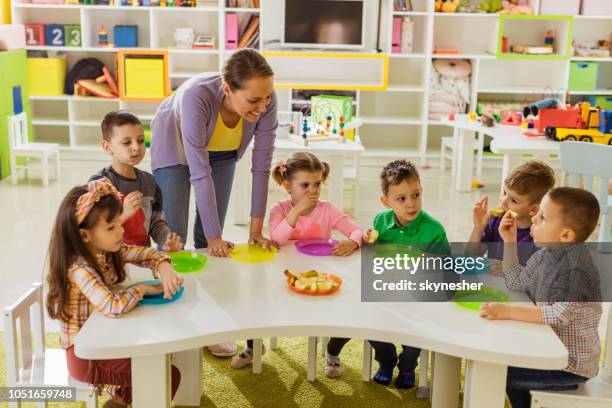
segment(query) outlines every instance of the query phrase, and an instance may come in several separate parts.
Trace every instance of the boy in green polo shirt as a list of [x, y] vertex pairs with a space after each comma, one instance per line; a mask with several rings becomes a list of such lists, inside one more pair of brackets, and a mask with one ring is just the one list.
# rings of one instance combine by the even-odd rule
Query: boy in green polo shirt
[[[378, 233], [377, 242], [384, 243], [407, 244], [413, 245], [425, 252], [447, 254], [451, 252], [444, 228], [441, 224], [422, 209], [422, 188], [418, 171], [413, 163], [403, 160], [396, 160], [386, 165], [380, 175], [382, 192], [381, 203], [388, 209], [375, 216], [373, 223], [374, 230]], [[395, 384], [397, 388], [406, 389], [414, 387], [415, 383], [415, 370], [421, 349], [402, 345], [402, 351], [398, 357], [395, 344], [377, 341], [369, 341], [375, 351], [375, 358], [379, 363], [379, 368], [373, 379], [378, 383], [388, 386], [392, 380], [394, 367], [398, 365], [399, 373]], [[366, 237], [369, 241], [374, 233], [369, 230]]]
[[[396, 160], [386, 165], [380, 174], [382, 193], [381, 202], [388, 209], [380, 213], [374, 218], [373, 226], [378, 235], [377, 241], [384, 243], [409, 244], [426, 252], [450, 254], [450, 247], [443, 226], [422, 209], [422, 190], [419, 174], [414, 164], [405, 160]], [[415, 386], [415, 370], [420, 349], [404, 346], [398, 358], [395, 344], [376, 341], [370, 341], [375, 351], [375, 359], [379, 362], [380, 366], [373, 380], [384, 385], [389, 385], [392, 381], [394, 366], [398, 365], [400, 372], [395, 384], [397, 388], [409, 389]], [[339, 356], [340, 352], [349, 339], [345, 338], [331, 338], [327, 346], [325, 374], [329, 377], [337, 377], [342, 373]], [[375, 232], [368, 230], [365, 240], [371, 241]]]

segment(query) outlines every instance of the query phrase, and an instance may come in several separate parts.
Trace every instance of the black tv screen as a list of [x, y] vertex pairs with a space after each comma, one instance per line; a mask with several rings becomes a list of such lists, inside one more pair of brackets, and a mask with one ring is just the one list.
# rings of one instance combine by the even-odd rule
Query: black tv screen
[[363, 46], [363, 26], [364, 0], [285, 0], [284, 29], [284, 43], [289, 44], [349, 47], [354, 48]]

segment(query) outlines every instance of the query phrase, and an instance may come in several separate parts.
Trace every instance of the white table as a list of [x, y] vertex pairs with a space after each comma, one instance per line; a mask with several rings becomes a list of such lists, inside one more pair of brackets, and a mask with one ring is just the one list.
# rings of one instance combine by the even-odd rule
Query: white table
[[[140, 306], [120, 319], [109, 319], [96, 312], [87, 321], [75, 340], [75, 352], [80, 358], [95, 359], [132, 358], [133, 407], [170, 407], [169, 367], [171, 354], [176, 352], [174, 362], [182, 372], [182, 382], [175, 401], [178, 405], [199, 405], [201, 393], [201, 347], [229, 340], [252, 338], [307, 336], [332, 336], [389, 341], [427, 349], [435, 352], [432, 403], [433, 408], [457, 408], [461, 357], [468, 360], [464, 408], [502, 408], [504, 403], [506, 369], [508, 365], [542, 369], [563, 369], [567, 363], [567, 351], [551, 329], [547, 326], [508, 321], [488, 321], [451, 303], [361, 303], [360, 254], [346, 258], [326, 257], [308, 257], [298, 254], [292, 244], [281, 250], [274, 261], [262, 264], [245, 264], [229, 259], [209, 257], [205, 271], [185, 274], [185, 291], [183, 297], [172, 304], [155, 307]], [[344, 284], [339, 293], [326, 297], [312, 297], [296, 294], [288, 289], [282, 272], [286, 268], [299, 272], [313, 268], [318, 270], [332, 272], [342, 277]], [[150, 278], [150, 272], [138, 269], [138, 278]]]
[[[344, 204], [344, 194], [343, 187], [345, 159], [352, 159], [354, 162], [356, 185], [359, 184], [359, 175], [360, 159], [364, 149], [360, 143], [348, 141], [344, 143], [338, 141], [320, 142], [312, 142], [307, 146], [302, 146], [288, 140], [284, 134], [286, 130], [279, 128], [275, 142], [275, 155], [281, 155], [285, 160], [291, 153], [307, 151], [314, 154], [321, 159], [329, 162], [331, 171], [327, 184], [329, 193], [328, 198], [336, 207], [342, 209]], [[252, 150], [252, 143], [243, 157], [237, 164], [235, 180], [233, 186], [235, 198], [232, 198], [234, 219], [235, 225], [245, 225], [249, 223], [250, 219], [251, 177], [250, 171]]]
[[473, 158], [474, 134], [481, 133], [492, 137], [491, 148], [493, 153], [503, 154], [503, 163], [501, 184], [512, 169], [519, 165], [523, 154], [530, 153], [542, 160], [547, 160], [550, 154], [559, 154], [559, 143], [545, 138], [529, 138], [521, 134], [526, 130], [518, 126], [503, 125], [497, 124], [493, 127], [484, 127], [478, 122], [471, 122], [464, 120], [458, 120], [450, 121], [446, 119], [441, 121], [447, 125], [453, 127], [453, 136], [456, 141], [457, 151], [455, 157], [457, 162], [456, 190], [460, 192], [468, 192], [472, 191], [471, 185], [473, 178], [472, 168]]

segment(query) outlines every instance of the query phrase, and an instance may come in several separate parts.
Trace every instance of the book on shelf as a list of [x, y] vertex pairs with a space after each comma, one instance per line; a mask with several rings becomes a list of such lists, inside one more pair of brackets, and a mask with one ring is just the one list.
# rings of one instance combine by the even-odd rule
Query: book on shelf
[[252, 15], [247, 25], [243, 34], [240, 39], [238, 44], [238, 48], [244, 48], [258, 30], [260, 20], [259, 16]]

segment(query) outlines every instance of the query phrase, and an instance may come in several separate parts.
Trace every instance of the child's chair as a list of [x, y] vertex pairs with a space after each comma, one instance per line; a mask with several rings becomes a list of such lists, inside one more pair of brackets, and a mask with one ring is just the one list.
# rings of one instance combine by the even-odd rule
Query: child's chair
[[[457, 135], [458, 129], [454, 129], [454, 136], [442, 137], [441, 141], [440, 156], [440, 170], [446, 170], [446, 159], [451, 160], [451, 175], [455, 176], [457, 167], [457, 161], [456, 157], [457, 149], [456, 144], [458, 139]], [[477, 151], [476, 159], [476, 175], [481, 177], [482, 172], [484, 153], [484, 145], [485, 135], [481, 133], [477, 133], [474, 143], [473, 149]], [[450, 153], [446, 152], [450, 149]]]
[[[41, 164], [42, 178], [42, 185], [47, 187], [49, 178], [48, 161], [50, 157], [55, 156], [56, 172], [56, 179], [59, 179], [59, 144], [55, 143], [39, 143], [29, 142], [28, 137], [28, 121], [26, 112], [22, 112], [18, 114], [8, 117], [8, 127], [10, 156], [11, 172], [11, 184], [17, 184], [17, 169], [24, 169], [26, 178], [27, 178], [29, 165], [28, 161], [30, 157], [38, 158]], [[22, 165], [17, 165], [17, 157], [22, 157], [26, 164]]]
[[[598, 248], [601, 252], [610, 252], [612, 250], [609, 246], [612, 241], [612, 236], [609, 218], [612, 207], [612, 197], [608, 193], [608, 184], [610, 179], [612, 179], [612, 146], [582, 142], [562, 142], [560, 148], [560, 157], [562, 170], [570, 174], [569, 179], [569, 185], [573, 187], [580, 187], [579, 176], [582, 176], [584, 180], [584, 188], [597, 196], [600, 207], [600, 216], [599, 235], [597, 241], [599, 243]], [[599, 191], [594, 190], [593, 180], [594, 176], [599, 178]]]
[[600, 366], [599, 375], [591, 379], [580, 385], [577, 390], [555, 392], [551, 391], [531, 391], [531, 407], [534, 408], [607, 408], [612, 407], [612, 310], [608, 310], [608, 315], [603, 364]]
[[[92, 385], [82, 383], [71, 378], [68, 373], [65, 351], [60, 349], [45, 349], [44, 328], [43, 297], [42, 283], [38, 282], [33, 284], [31, 288], [14, 303], [3, 310], [4, 320], [6, 356], [7, 364], [8, 386], [36, 386], [76, 387], [76, 401], [86, 401], [87, 408], [97, 408], [97, 396]], [[38, 405], [46, 408], [46, 403], [42, 403]], [[17, 320], [19, 320], [19, 331], [17, 327]], [[33, 339], [35, 348], [31, 347]], [[19, 407], [20, 402], [13, 405]]]

